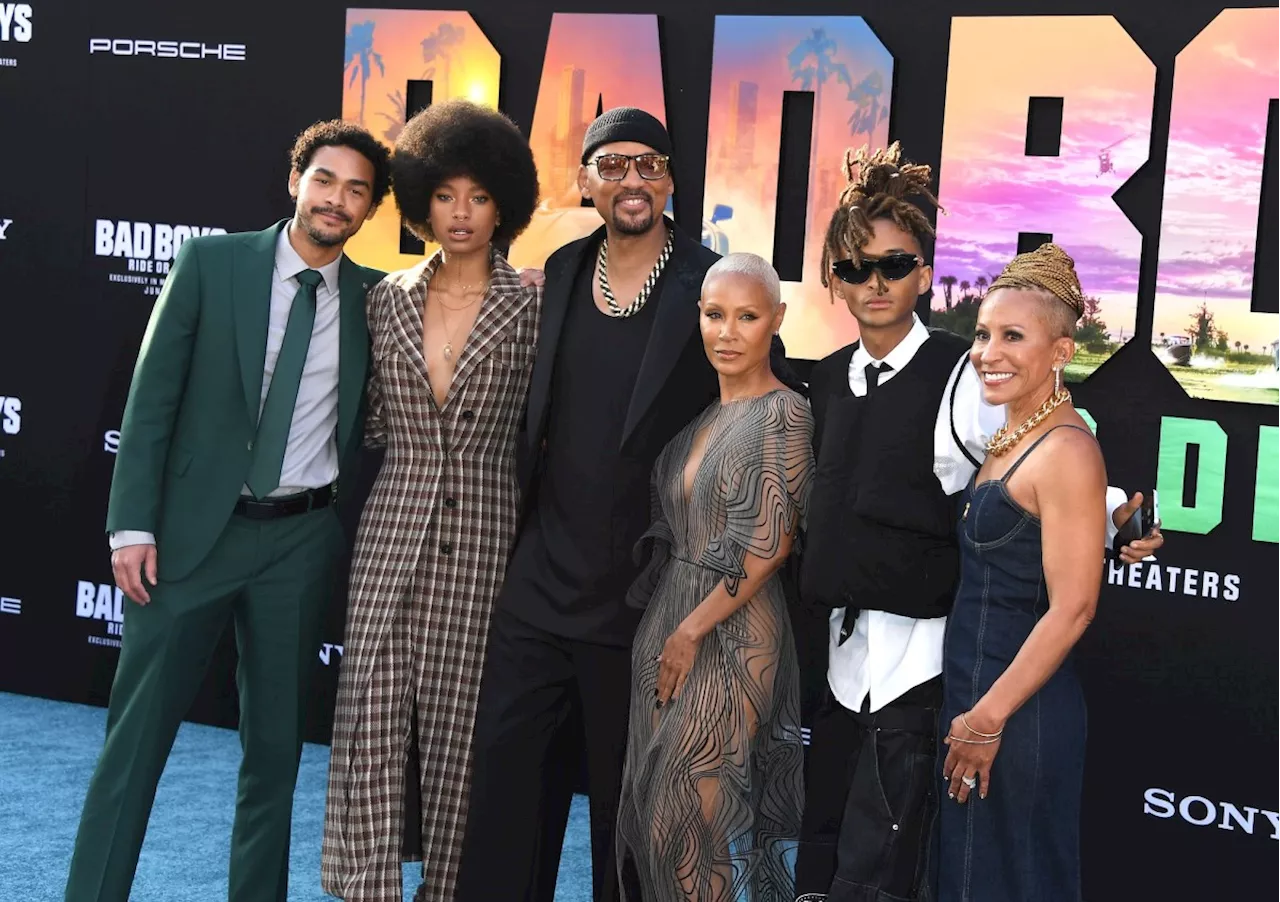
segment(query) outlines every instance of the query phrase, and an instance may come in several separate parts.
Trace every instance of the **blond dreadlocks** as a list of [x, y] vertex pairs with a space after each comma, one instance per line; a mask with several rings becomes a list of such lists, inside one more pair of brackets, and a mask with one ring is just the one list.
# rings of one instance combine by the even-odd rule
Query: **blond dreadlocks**
[[872, 239], [872, 220], [889, 218], [900, 228], [913, 234], [923, 246], [925, 238], [934, 236], [934, 230], [921, 207], [906, 199], [917, 195], [941, 211], [938, 201], [930, 189], [931, 167], [902, 161], [900, 142], [895, 142], [886, 149], [871, 152], [866, 144], [856, 151], [847, 150], [842, 168], [848, 183], [840, 195], [839, 204], [830, 221], [824, 242], [821, 267], [821, 279], [824, 287], [829, 285], [832, 263], [842, 259], [852, 259], [856, 265], [861, 263], [860, 249]]

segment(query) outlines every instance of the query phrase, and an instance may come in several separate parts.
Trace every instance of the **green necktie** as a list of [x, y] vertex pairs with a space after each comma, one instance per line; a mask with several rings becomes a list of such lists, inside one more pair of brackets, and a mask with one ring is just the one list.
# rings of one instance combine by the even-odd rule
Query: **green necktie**
[[259, 419], [247, 484], [256, 497], [263, 498], [278, 487], [301, 379], [308, 351], [316, 310], [316, 288], [323, 278], [318, 271], [307, 269], [296, 275], [300, 287], [292, 302], [285, 332], [268, 391]]

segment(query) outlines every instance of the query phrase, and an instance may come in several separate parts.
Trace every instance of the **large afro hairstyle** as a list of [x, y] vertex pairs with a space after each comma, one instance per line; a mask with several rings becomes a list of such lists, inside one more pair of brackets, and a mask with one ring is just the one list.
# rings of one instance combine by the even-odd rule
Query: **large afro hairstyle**
[[502, 113], [464, 100], [453, 100], [429, 106], [409, 120], [397, 139], [391, 161], [393, 194], [409, 231], [426, 241], [435, 241], [430, 225], [430, 211], [433, 192], [446, 180], [459, 176], [469, 177], [492, 195], [500, 217], [492, 239], [494, 245], [507, 246], [529, 225], [538, 200], [538, 177], [531, 149], [516, 125]]
[[349, 147], [367, 158], [374, 168], [374, 179], [371, 191], [373, 205], [377, 205], [384, 199], [390, 188], [390, 151], [364, 128], [356, 124], [342, 120], [328, 120], [313, 124], [298, 135], [290, 153], [290, 163], [293, 170], [303, 174], [310, 165], [316, 151], [325, 146]]

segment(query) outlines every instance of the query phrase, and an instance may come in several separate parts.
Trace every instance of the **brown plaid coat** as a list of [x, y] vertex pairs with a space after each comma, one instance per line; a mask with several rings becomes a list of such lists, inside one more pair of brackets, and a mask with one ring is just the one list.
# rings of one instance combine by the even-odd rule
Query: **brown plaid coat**
[[438, 254], [417, 267], [389, 275], [368, 293], [368, 318], [373, 351], [366, 442], [387, 445], [384, 462], [361, 518], [351, 571], [345, 640], [334, 723], [322, 856], [323, 889], [346, 899], [400, 901], [406, 757], [417, 753], [421, 776], [421, 847], [425, 884], [421, 898], [451, 901], [467, 809], [472, 730], [492, 604], [499, 591], [516, 525], [518, 493], [515, 471], [517, 436], [536, 350], [542, 289], [521, 287], [517, 272], [496, 254], [489, 289], [457, 365], [446, 404], [436, 407], [422, 353], [424, 304], [428, 281], [440, 262]]

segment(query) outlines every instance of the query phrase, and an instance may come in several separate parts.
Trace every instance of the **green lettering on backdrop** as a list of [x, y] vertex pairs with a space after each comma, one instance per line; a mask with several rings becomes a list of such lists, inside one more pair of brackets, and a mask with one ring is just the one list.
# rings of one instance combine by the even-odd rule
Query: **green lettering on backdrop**
[[[1215, 421], [1173, 417], [1162, 417], [1157, 479], [1163, 529], [1207, 535], [1222, 521], [1227, 435]], [[1199, 446], [1199, 454], [1195, 496], [1190, 507], [1183, 504], [1183, 490], [1185, 481], [1188, 444]]]
[[1263, 425], [1259, 431], [1258, 454], [1254, 505], [1253, 540], [1276, 543], [1280, 540], [1280, 431], [1277, 427]]

